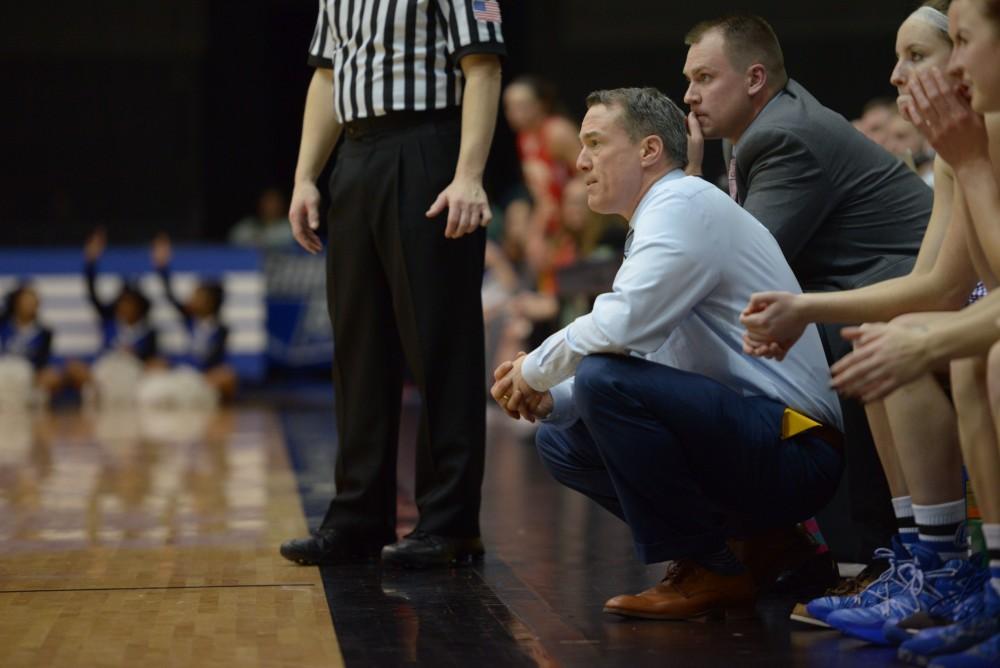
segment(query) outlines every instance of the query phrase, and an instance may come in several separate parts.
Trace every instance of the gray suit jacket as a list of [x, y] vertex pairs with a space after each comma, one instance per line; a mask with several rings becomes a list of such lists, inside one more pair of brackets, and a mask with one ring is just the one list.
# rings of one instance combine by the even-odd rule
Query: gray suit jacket
[[900, 161], [857, 131], [845, 118], [820, 104], [811, 94], [794, 80], [759, 114], [735, 146], [737, 200], [774, 234], [804, 290], [835, 290], [850, 289], [907, 273], [914, 263], [930, 214], [933, 197], [931, 189]]

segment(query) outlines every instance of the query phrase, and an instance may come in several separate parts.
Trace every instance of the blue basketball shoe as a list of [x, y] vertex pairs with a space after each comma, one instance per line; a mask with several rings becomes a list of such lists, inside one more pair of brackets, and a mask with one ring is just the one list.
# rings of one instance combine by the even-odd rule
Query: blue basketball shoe
[[806, 605], [807, 612], [814, 620], [824, 626], [828, 626], [827, 617], [835, 611], [871, 607], [886, 600], [901, 591], [908, 581], [900, 576], [901, 566], [912, 562], [912, 556], [897, 536], [892, 538], [892, 548], [880, 548], [874, 552], [874, 559], [888, 559], [889, 566], [880, 576], [859, 593], [847, 596], [826, 596], [815, 599]]
[[900, 576], [908, 579], [908, 583], [900, 592], [872, 607], [836, 611], [827, 616], [827, 623], [848, 635], [879, 644], [891, 644], [882, 632], [887, 622], [897, 622], [921, 610], [927, 610], [940, 601], [965, 588], [969, 579], [978, 576], [980, 570], [964, 560], [952, 560], [942, 565], [936, 552], [914, 544], [909, 548], [914, 557], [914, 562], [902, 565], [900, 569]]
[[1000, 634], [1000, 596], [987, 580], [975, 602], [978, 606], [971, 602], [968, 608], [979, 607], [975, 613], [952, 625], [925, 630], [903, 643], [899, 650], [898, 655], [901, 660], [916, 665], [926, 665], [937, 657], [959, 653], [969, 649]]
[[978, 566], [978, 573], [968, 579], [964, 587], [934, 604], [926, 611], [922, 610], [896, 622], [891, 621], [886, 623], [882, 632], [891, 644], [901, 644], [913, 638], [922, 632], [944, 627], [972, 618], [982, 613], [984, 605], [984, 587], [989, 577], [989, 571]]
[[1000, 634], [996, 634], [989, 639], [960, 654], [955, 654], [936, 658], [929, 664], [931, 668], [995, 668], [1000, 667]]

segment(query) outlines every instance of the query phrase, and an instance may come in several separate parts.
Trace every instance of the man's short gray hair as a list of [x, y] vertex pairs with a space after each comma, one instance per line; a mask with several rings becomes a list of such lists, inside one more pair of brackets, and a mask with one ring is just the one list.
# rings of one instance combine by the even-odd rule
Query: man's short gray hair
[[616, 106], [622, 110], [621, 118], [624, 129], [633, 142], [637, 142], [646, 137], [656, 135], [662, 140], [667, 157], [677, 167], [683, 169], [688, 165], [687, 144], [688, 140], [684, 113], [680, 109], [671, 99], [655, 88], [647, 87], [641, 88], [633, 87], [594, 91], [587, 96], [586, 101], [587, 109], [599, 104], [609, 107]]

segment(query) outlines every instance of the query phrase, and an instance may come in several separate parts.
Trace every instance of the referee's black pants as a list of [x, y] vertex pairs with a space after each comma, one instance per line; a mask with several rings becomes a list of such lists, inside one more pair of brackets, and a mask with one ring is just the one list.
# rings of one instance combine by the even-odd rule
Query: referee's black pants
[[346, 135], [331, 176], [328, 261], [328, 299], [335, 340], [334, 377], [338, 440], [335, 475], [336, 491], [322, 526], [368, 537], [394, 538], [396, 515], [396, 461], [404, 363], [410, 368], [422, 398], [417, 442], [415, 495], [420, 514], [417, 530], [450, 537], [478, 537], [485, 434], [485, 358], [481, 291], [485, 238], [484, 229], [458, 239], [444, 238], [447, 213], [431, 220], [424, 213], [453, 178], [460, 141], [460, 118], [435, 116], [405, 128]]

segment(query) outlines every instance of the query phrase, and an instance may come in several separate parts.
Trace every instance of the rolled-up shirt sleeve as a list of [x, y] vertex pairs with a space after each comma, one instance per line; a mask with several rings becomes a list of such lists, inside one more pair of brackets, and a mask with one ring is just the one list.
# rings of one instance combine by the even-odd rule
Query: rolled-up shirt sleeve
[[309, 49], [308, 64], [314, 67], [326, 69], [333, 69], [334, 44], [327, 8], [327, 4], [337, 0], [318, 0], [319, 9], [317, 19]]
[[717, 238], [710, 219], [701, 208], [693, 207], [682, 193], [669, 192], [635, 219], [633, 243], [615, 278], [612, 291], [598, 297], [591, 312], [551, 336], [523, 360], [522, 372], [524, 380], [535, 390], [542, 391], [550, 389], [573, 375], [581, 359], [588, 354], [607, 353], [647, 355], [659, 350], [679, 322], [715, 288], [720, 275], [718, 264], [722, 261], [723, 240]]
[[447, 51], [453, 63], [459, 63], [464, 56], [474, 54], [494, 54], [500, 56], [507, 55], [502, 33], [500, 9], [496, 0], [436, 0], [444, 20], [447, 39]]

